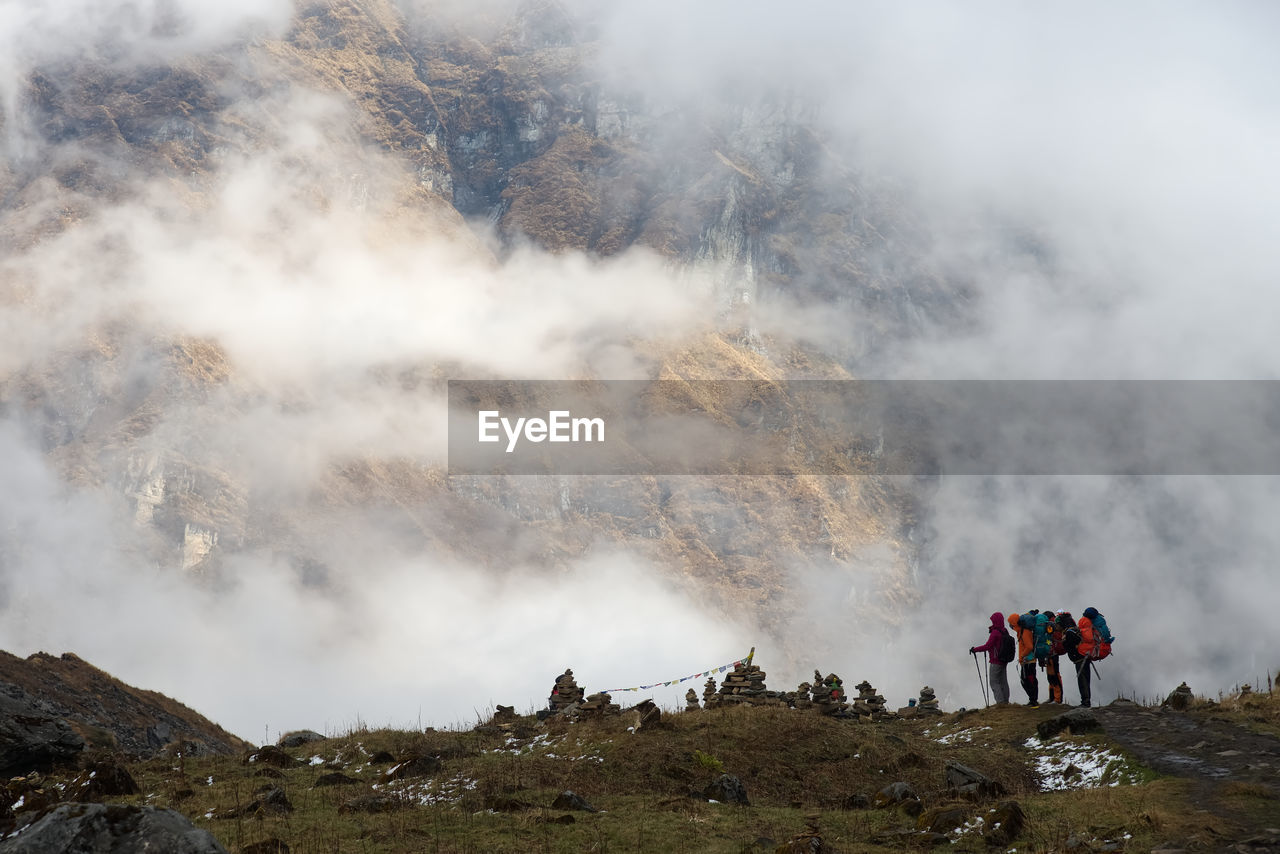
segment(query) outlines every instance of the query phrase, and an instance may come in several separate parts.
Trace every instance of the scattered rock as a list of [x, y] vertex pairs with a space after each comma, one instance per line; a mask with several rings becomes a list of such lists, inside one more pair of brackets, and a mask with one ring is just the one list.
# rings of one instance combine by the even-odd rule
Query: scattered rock
[[297, 748], [312, 742], [326, 740], [325, 736], [310, 730], [301, 730], [287, 733], [278, 740], [277, 745], [282, 748]]
[[385, 764], [395, 762], [395, 757], [384, 749], [375, 753], [370, 757], [369, 762], [370, 765], [374, 765]]
[[746, 788], [739, 778], [733, 775], [723, 774], [705, 788], [702, 795], [709, 800], [713, 800], [723, 803], [734, 803], [746, 806], [750, 805]]
[[348, 785], [357, 784], [361, 781], [348, 776], [340, 772], [333, 772], [322, 775], [316, 779], [313, 788], [325, 787], [339, 785]]
[[994, 798], [1002, 796], [1005, 792], [1003, 786], [980, 772], [953, 760], [947, 760], [943, 778], [947, 789], [961, 796], [975, 798]]
[[155, 851], [171, 854], [228, 854], [209, 832], [197, 828], [185, 817], [173, 810], [137, 806], [71, 803], [58, 806], [16, 834], [0, 841], [0, 854], [47, 854], [51, 852], [112, 852]]
[[1005, 846], [1021, 835], [1026, 825], [1026, 815], [1017, 801], [1006, 801], [998, 804], [994, 812], [986, 817], [982, 833], [988, 844], [994, 846]]
[[245, 764], [259, 764], [279, 768], [291, 768], [305, 764], [286, 753], [280, 748], [273, 745], [265, 745], [250, 753], [244, 760]]
[[435, 756], [411, 756], [403, 759], [382, 774], [383, 781], [387, 782], [408, 778], [430, 776], [436, 773], [441, 768], [441, 760]]
[[918, 801], [918, 796], [910, 784], [903, 782], [895, 782], [881, 789], [875, 794], [874, 802], [877, 807], [885, 807], [899, 805], [909, 801]]
[[67, 799], [79, 802], [97, 802], [110, 798], [139, 794], [140, 790], [136, 783], [125, 767], [113, 761], [97, 761], [92, 763], [71, 781], [67, 789]]
[[85, 741], [67, 722], [44, 713], [19, 689], [14, 688], [20, 696], [16, 697], [0, 691], [0, 778], [8, 778], [25, 774], [32, 771], [48, 772], [55, 767], [73, 764], [85, 747]]
[[921, 831], [944, 834], [953, 829], [964, 825], [968, 818], [968, 810], [962, 807], [955, 806], [933, 807], [922, 812], [917, 819], [916, 828]]
[[581, 796], [571, 791], [564, 791], [558, 795], [551, 805], [551, 809], [568, 810], [576, 810], [590, 812], [598, 812], [595, 808]]
[[1037, 734], [1041, 740], [1049, 740], [1065, 730], [1075, 735], [1099, 729], [1101, 725], [1095, 715], [1088, 708], [1077, 708], [1041, 722], [1037, 727]]

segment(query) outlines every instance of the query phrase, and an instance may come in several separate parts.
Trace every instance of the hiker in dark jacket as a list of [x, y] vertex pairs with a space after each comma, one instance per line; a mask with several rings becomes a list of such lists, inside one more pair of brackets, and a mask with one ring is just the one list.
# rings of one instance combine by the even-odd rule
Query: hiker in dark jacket
[[1009, 700], [1009, 686], [1007, 676], [1007, 666], [1010, 660], [1001, 660], [1000, 651], [1003, 639], [1011, 636], [1004, 626], [1005, 618], [1002, 612], [994, 612], [990, 618], [991, 623], [987, 642], [981, 646], [970, 648], [969, 653], [983, 652], [987, 654], [988, 668], [988, 680], [995, 704], [1007, 704]]
[[1060, 669], [1061, 639], [1057, 637], [1057, 627], [1055, 621], [1055, 611], [1047, 608], [1037, 616], [1035, 631], [1035, 648], [1037, 661], [1045, 671], [1049, 703], [1063, 703], [1063, 686]]

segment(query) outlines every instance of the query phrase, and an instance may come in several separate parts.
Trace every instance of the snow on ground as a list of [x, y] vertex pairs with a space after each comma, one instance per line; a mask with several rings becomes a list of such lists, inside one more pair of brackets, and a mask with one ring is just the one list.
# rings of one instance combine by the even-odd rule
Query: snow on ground
[[1059, 740], [1042, 741], [1033, 735], [1023, 745], [1033, 753], [1042, 791], [1051, 791], [1137, 784], [1140, 780], [1137, 770], [1120, 754], [1085, 743]]
[[984, 731], [989, 731], [993, 728], [989, 726], [975, 727], [967, 728], [936, 738], [935, 741], [940, 744], [949, 745], [958, 742], [971, 742], [975, 734]]

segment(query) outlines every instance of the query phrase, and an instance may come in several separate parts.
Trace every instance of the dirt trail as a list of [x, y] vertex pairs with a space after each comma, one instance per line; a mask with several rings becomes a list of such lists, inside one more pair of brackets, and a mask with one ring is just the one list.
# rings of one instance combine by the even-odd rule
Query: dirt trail
[[[1195, 806], [1232, 822], [1241, 829], [1264, 833], [1280, 827], [1280, 738], [1252, 731], [1204, 711], [1180, 712], [1164, 708], [1149, 708], [1124, 701], [1119, 701], [1094, 710], [1108, 736], [1148, 767], [1160, 773], [1189, 779], [1195, 782], [1190, 796]], [[1275, 793], [1275, 801], [1263, 799], [1262, 815], [1255, 811], [1247, 816], [1223, 802], [1224, 784], [1243, 783], [1267, 787]], [[1280, 851], [1280, 845], [1273, 847], [1264, 843], [1256, 847], [1248, 846], [1250, 851]]]

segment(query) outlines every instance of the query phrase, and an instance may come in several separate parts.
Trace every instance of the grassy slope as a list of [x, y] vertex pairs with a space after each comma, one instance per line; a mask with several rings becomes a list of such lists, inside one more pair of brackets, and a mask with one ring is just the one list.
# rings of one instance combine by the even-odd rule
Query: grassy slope
[[[542, 727], [523, 717], [506, 730], [491, 726], [456, 732], [361, 731], [289, 751], [300, 758], [320, 757], [327, 763], [286, 768], [281, 779], [263, 778], [260, 766], [225, 757], [156, 761], [133, 767], [143, 794], [132, 800], [177, 808], [217, 835], [231, 849], [275, 836], [296, 852], [523, 851], [716, 851], [773, 850], [761, 838], [780, 844], [803, 832], [814, 815], [825, 844], [846, 852], [900, 850], [903, 840], [874, 842], [878, 835], [912, 826], [914, 820], [897, 809], [843, 809], [849, 794], [872, 795], [886, 784], [903, 779], [914, 786], [926, 808], [951, 802], [942, 786], [945, 760], [962, 761], [1001, 782], [1029, 815], [1028, 827], [1012, 845], [1024, 851], [1059, 849], [1072, 834], [1095, 842], [1130, 835], [1126, 850], [1148, 850], [1166, 842], [1211, 841], [1236, 832], [1227, 819], [1192, 808], [1188, 781], [1160, 777], [1121, 757], [1108, 772], [1126, 782], [1118, 786], [1039, 793], [1033, 753], [1024, 746], [1039, 721], [1056, 713], [1052, 706], [1034, 710], [1014, 706], [935, 718], [868, 723], [823, 718], [812, 712], [772, 708], [742, 708], [667, 715], [660, 726], [630, 733], [634, 715]], [[696, 801], [687, 795], [715, 777], [717, 764], [744, 780], [753, 803], [749, 808]], [[402, 758], [414, 754], [441, 755], [443, 764], [434, 775], [387, 783], [379, 781], [392, 764], [369, 765], [369, 756], [382, 749]], [[271, 783], [284, 789], [296, 811], [288, 814], [221, 819], [217, 814], [251, 802], [255, 791]], [[555, 821], [568, 813], [548, 807], [565, 788], [582, 794], [603, 813], [575, 813], [572, 824]], [[386, 812], [346, 811], [344, 804], [374, 794], [391, 796]], [[1275, 807], [1265, 790], [1233, 793], [1249, 813]], [[359, 784], [312, 789], [316, 778], [339, 767]], [[1066, 742], [1120, 754], [1103, 736], [1062, 736]], [[985, 841], [975, 831], [959, 837], [951, 850], [988, 851]], [[514, 812], [493, 811], [505, 797], [533, 806]], [[985, 814], [996, 804], [961, 802], [970, 817]]]

